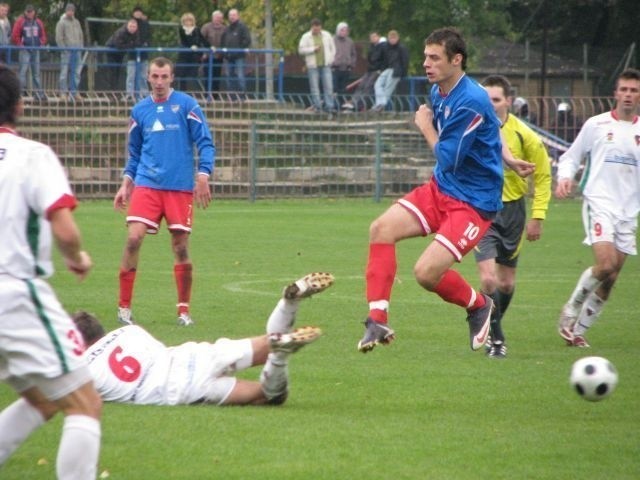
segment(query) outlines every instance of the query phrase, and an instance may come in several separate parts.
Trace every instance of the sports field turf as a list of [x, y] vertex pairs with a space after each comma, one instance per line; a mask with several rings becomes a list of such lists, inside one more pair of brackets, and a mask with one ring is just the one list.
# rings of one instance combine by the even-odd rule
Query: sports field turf
[[[615, 480], [640, 479], [640, 398], [638, 306], [639, 258], [630, 256], [599, 322], [588, 333], [591, 350], [568, 349], [556, 333], [557, 316], [582, 271], [591, 263], [590, 249], [581, 246], [580, 202], [552, 200], [542, 240], [526, 244], [519, 268], [516, 295], [504, 321], [509, 349], [507, 360], [492, 360], [470, 350], [464, 311], [423, 290], [413, 281], [412, 267], [427, 239], [413, 239], [399, 244], [397, 276], [389, 319], [397, 334], [396, 342], [364, 355], [356, 351], [366, 313], [363, 273], [366, 260], [369, 223], [390, 201], [312, 199], [299, 201], [215, 201], [207, 211], [197, 211], [191, 249], [195, 270], [192, 313], [197, 325], [187, 329], [175, 326], [175, 293], [169, 237], [166, 231], [145, 240], [134, 296], [134, 315], [139, 323], [166, 343], [259, 335], [284, 285], [310, 271], [330, 271], [337, 277], [334, 287], [302, 304], [297, 323], [319, 325], [326, 333], [319, 341], [296, 354], [290, 361], [291, 387], [288, 403], [281, 407], [146, 407], [109, 404], [104, 407], [102, 450], [99, 469], [113, 479], [410, 479], [467, 480], [484, 479]], [[68, 310], [87, 309], [101, 317], [107, 328], [116, 328], [117, 269], [125, 237], [124, 217], [102, 202], [83, 202], [76, 214], [96, 268], [82, 285], [60, 267], [51, 281]], [[59, 417], [32, 436], [0, 471], [1, 479], [52, 479], [61, 421]], [[585, 355], [607, 356], [619, 369], [620, 381], [614, 396], [600, 403], [585, 402], [572, 391], [567, 381], [572, 362]], [[469, 255], [458, 268], [477, 287], [478, 283], [474, 259]], [[6, 406], [16, 395], [0, 384], [0, 407]], [[257, 380], [260, 369], [245, 371], [243, 377]]]

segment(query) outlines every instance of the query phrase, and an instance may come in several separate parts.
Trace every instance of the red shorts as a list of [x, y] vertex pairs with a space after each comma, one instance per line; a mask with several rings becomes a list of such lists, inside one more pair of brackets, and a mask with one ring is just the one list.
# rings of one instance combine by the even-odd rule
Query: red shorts
[[415, 189], [397, 202], [414, 215], [420, 223], [425, 235], [436, 233], [435, 239], [452, 253], [458, 262], [470, 251], [474, 248], [490, 226], [493, 221], [484, 218], [469, 204], [440, 192], [435, 181], [431, 181]]
[[151, 234], [157, 233], [161, 221], [164, 216], [169, 231], [178, 231], [191, 232], [193, 216], [193, 192], [158, 190], [145, 187], [134, 187], [131, 197], [126, 219], [127, 223], [132, 222], [139, 222], [147, 225], [147, 232]]

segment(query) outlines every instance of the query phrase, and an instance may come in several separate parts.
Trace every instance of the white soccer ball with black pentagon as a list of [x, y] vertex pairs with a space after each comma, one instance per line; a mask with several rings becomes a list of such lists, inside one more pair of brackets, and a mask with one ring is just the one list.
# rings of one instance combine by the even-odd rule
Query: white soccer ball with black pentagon
[[592, 356], [579, 359], [573, 364], [570, 377], [570, 383], [581, 397], [589, 401], [595, 402], [607, 398], [615, 390], [618, 380], [618, 374], [616, 369], [610, 361], [602, 357]]

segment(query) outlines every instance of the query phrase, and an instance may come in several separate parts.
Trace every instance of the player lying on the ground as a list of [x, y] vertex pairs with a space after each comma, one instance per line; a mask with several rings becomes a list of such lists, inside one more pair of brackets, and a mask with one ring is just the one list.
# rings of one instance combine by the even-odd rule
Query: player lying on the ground
[[[139, 326], [131, 325], [106, 333], [96, 318], [85, 312], [78, 312], [73, 317], [88, 346], [85, 355], [97, 390], [104, 400], [127, 403], [165, 405], [204, 403], [220, 405], [244, 405], [281, 404], [286, 400], [288, 391], [288, 357], [305, 345], [316, 340], [321, 334], [320, 328], [309, 326], [292, 330], [300, 300], [320, 292], [332, 285], [334, 277], [327, 273], [311, 273], [286, 287], [281, 298], [267, 321], [266, 335], [236, 340], [221, 338], [214, 343], [202, 342], [188, 342], [181, 345], [167, 347]], [[234, 378], [233, 373], [256, 365], [264, 365], [258, 382]]]

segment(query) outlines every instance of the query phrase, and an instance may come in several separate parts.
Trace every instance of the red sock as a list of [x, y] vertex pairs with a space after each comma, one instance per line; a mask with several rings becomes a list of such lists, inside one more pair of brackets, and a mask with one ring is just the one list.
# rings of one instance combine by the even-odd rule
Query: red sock
[[[471, 286], [466, 281], [457, 271], [451, 269], [446, 271], [441, 280], [436, 286], [434, 290], [443, 300], [460, 306], [466, 309], [475, 309], [484, 306], [485, 302], [484, 297], [480, 294], [475, 292]], [[475, 296], [475, 300], [472, 306], [469, 305]]]
[[[389, 301], [397, 267], [395, 249], [395, 244], [370, 243], [368, 264], [366, 270], [366, 294], [368, 302], [379, 301]], [[375, 321], [381, 323], [387, 323], [387, 311], [384, 309], [372, 309], [369, 316]]]
[[176, 283], [178, 296], [178, 314], [189, 312], [189, 305], [191, 293], [192, 279], [192, 264], [188, 263], [189, 264], [178, 264], [174, 265], [174, 275]]
[[133, 289], [137, 270], [133, 268], [129, 270], [125, 270], [121, 268], [119, 272], [119, 301], [118, 306], [123, 307], [130, 308], [131, 305]]

